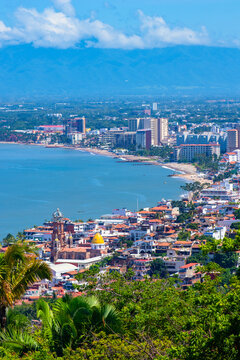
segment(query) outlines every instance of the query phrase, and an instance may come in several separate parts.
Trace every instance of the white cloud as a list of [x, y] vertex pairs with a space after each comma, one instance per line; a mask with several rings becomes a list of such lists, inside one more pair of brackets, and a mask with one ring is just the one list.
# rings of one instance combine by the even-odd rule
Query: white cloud
[[199, 44], [208, 44], [209, 40], [205, 28], [198, 33], [188, 28], [170, 28], [162, 17], [152, 17], [144, 15], [143, 12], [139, 11], [140, 21], [140, 29], [139, 34], [128, 35], [115, 29], [111, 26], [91, 17], [87, 19], [81, 20], [75, 16], [75, 12], [70, 0], [52, 0], [55, 8], [47, 8], [42, 12], [38, 12], [36, 9], [18, 8], [15, 15], [18, 22], [17, 27], [9, 28], [0, 20], [0, 45], [8, 44], [27, 43], [31, 43], [35, 46], [40, 47], [48, 47], [65, 48], [77, 46], [83, 41], [86, 46], [106, 48], [139, 49], [161, 47], [169, 45], [184, 44], [188, 45]]
[[45, 9], [42, 13], [40, 13], [34, 9], [19, 8], [16, 14], [19, 24], [19, 29], [21, 32], [21, 42], [32, 43], [36, 46], [65, 48], [74, 46], [81, 38], [79, 28], [79, 20], [74, 17], [69, 17], [61, 12], [57, 12], [53, 9], [49, 8]]
[[65, 14], [72, 17], [75, 16], [75, 10], [73, 6], [72, 5], [71, 0], [52, 0], [53, 3], [56, 9], [59, 10]]
[[141, 23], [141, 30], [144, 41], [145, 47], [152, 48], [156, 47], [160, 47], [168, 45], [193, 45], [208, 44], [209, 40], [208, 35], [205, 28], [202, 28], [200, 32], [193, 31], [192, 29], [185, 27], [182, 28], [178, 27], [170, 28], [162, 17], [154, 17], [146, 16], [143, 12], [139, 10], [138, 12], [140, 17]]
[[0, 22], [0, 34], [3, 33], [5, 33], [11, 31], [11, 28], [6, 26], [1, 20]]
[[106, 48], [121, 48], [126, 49], [143, 48], [144, 46], [141, 37], [136, 35], [128, 36], [114, 29], [113, 27], [98, 20], [92, 21], [88, 20], [84, 22], [86, 26], [89, 30], [89, 35], [97, 40], [97, 42], [89, 41], [87, 42], [89, 46], [92, 46]]
[[18, 29], [14, 28], [8, 27], [1, 21], [0, 22], [0, 47], [4, 44], [15, 44], [19, 42], [20, 33]]
[[68, 16], [62, 12], [57, 12], [51, 8], [47, 8], [41, 13], [34, 9], [19, 8], [16, 14], [19, 24], [19, 29], [20, 33], [18, 37], [20, 42], [27, 43], [32, 43], [36, 46], [50, 47], [65, 48], [72, 47], [83, 41], [89, 46], [108, 48], [117, 48], [130, 49], [144, 46], [140, 37], [135, 35], [129, 36], [119, 32], [109, 25], [97, 20], [92, 19], [80, 20], [78, 18]]

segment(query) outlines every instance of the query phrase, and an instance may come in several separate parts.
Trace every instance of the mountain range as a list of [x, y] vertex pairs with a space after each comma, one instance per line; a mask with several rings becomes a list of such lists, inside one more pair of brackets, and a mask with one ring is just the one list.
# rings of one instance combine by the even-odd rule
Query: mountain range
[[49, 48], [35, 48], [30, 45], [17, 45], [0, 48], [0, 98], [49, 97], [79, 98], [84, 96], [121, 95], [150, 95], [205, 94], [218, 95], [229, 94], [236, 95], [240, 93], [240, 50], [235, 48], [227, 48], [200, 46], [179, 46], [156, 49], [142, 50], [126, 50], [87, 48], [77, 48], [64, 50]]

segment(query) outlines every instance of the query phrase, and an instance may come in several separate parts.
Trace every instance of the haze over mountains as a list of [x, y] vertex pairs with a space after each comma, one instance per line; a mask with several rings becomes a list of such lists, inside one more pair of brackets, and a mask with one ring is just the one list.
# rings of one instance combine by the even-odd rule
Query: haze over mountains
[[62, 50], [50, 48], [35, 48], [30, 45], [19, 45], [0, 48], [0, 98], [7, 99], [37, 97], [77, 97], [96, 95], [161, 95], [196, 94], [207, 95], [240, 94], [240, 49], [200, 46], [179, 46], [147, 50], [119, 50], [90, 48], [80, 49], [68, 49]]

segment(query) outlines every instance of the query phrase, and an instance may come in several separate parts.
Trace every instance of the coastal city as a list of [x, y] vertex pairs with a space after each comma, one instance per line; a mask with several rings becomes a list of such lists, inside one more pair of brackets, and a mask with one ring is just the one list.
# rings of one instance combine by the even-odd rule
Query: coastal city
[[[42, 297], [56, 296], [60, 297], [66, 294], [80, 294], [86, 285], [88, 272], [97, 268], [96, 279], [98, 284], [100, 274], [118, 273], [124, 275], [131, 269], [133, 281], [148, 278], [161, 278], [176, 277], [180, 286], [184, 289], [197, 283], [201, 283], [206, 275], [216, 276], [217, 269], [207, 268], [208, 264], [214, 263], [232, 273], [236, 272], [240, 263], [239, 249], [237, 245], [240, 226], [240, 178], [238, 174], [240, 162], [240, 127], [235, 119], [226, 123], [224, 111], [228, 111], [231, 106], [236, 107], [240, 105], [233, 101], [205, 101], [207, 109], [212, 106], [211, 114], [216, 113], [216, 107], [221, 107], [222, 115], [218, 117], [211, 115], [211, 120], [199, 123], [193, 120], [190, 112], [185, 115], [178, 114], [175, 105], [169, 117], [162, 117], [161, 104], [156, 101], [150, 104], [142, 103], [124, 115], [125, 126], [90, 129], [87, 117], [71, 114], [67, 117], [61, 113], [47, 114], [54, 120], [52, 124], [38, 124], [32, 129], [11, 129], [11, 121], [7, 115], [13, 111], [23, 113], [27, 109], [22, 106], [2, 106], [1, 110], [2, 114], [1, 141], [7, 143], [16, 143], [37, 145], [52, 148], [68, 148], [100, 155], [110, 156], [120, 162], [127, 162], [141, 166], [162, 166], [177, 171], [171, 176], [181, 178], [188, 182], [181, 186], [182, 192], [180, 199], [156, 199], [156, 206], [137, 209], [117, 208], [95, 219], [72, 221], [57, 208], [51, 216], [49, 212], [44, 223], [25, 230], [17, 235], [9, 233], [3, 240], [0, 252], [5, 253], [9, 245], [24, 241], [36, 247], [39, 259], [49, 264], [53, 276], [51, 281], [40, 281], [28, 288], [19, 303], [31, 303]], [[191, 112], [195, 111], [204, 104], [191, 105]], [[109, 123], [114, 123], [117, 118], [107, 118]], [[181, 105], [181, 112], [190, 105]], [[225, 251], [230, 245], [234, 251]], [[169, 114], [166, 104], [164, 112]]]
[[0, 329], [0, 360], [240, 360], [240, 60], [240, 2], [236, 0], [91, 0], [87, 1], [67, 0], [2, 0], [0, 15]]

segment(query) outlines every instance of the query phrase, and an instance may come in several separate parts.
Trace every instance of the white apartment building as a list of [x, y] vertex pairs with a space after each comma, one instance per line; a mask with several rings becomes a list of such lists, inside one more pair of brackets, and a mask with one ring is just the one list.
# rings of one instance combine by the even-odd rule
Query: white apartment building
[[212, 186], [211, 188], [203, 189], [201, 193], [201, 197], [217, 198], [221, 200], [226, 200], [231, 201], [237, 199], [238, 195], [238, 193], [237, 192], [233, 190], [233, 184], [231, 184], [227, 181], [225, 181], [218, 185]]
[[157, 146], [161, 144], [162, 142], [168, 138], [168, 119], [166, 118], [151, 118], [150, 120], [151, 138], [151, 142], [152, 146]]
[[215, 155], [220, 158], [220, 145], [218, 144], [183, 144], [181, 145], [175, 149], [174, 156], [176, 161], [181, 160], [185, 160], [190, 162], [195, 158], [200, 155], [204, 155], [209, 157], [213, 157], [213, 155]]

